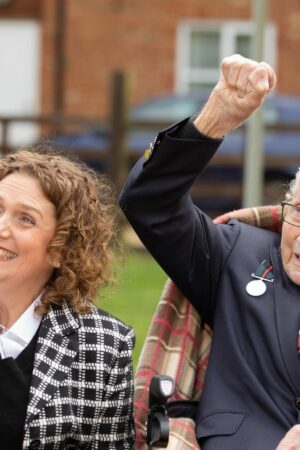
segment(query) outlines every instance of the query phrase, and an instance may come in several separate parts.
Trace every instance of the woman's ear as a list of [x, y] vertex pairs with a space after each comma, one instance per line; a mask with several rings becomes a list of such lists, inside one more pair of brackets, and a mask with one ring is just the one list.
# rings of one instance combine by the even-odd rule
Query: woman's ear
[[58, 269], [61, 265], [61, 255], [59, 251], [56, 250], [58, 249], [51, 249], [48, 253], [47, 258], [48, 256], [48, 264], [54, 268], [54, 269]]

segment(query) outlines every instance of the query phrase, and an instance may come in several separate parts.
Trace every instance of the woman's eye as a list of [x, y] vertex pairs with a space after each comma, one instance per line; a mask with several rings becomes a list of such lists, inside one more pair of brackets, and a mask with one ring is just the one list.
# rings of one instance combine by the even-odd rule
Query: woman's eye
[[35, 221], [32, 217], [25, 214], [23, 215], [21, 215], [20, 218], [21, 222], [29, 225], [35, 225], [36, 222]]

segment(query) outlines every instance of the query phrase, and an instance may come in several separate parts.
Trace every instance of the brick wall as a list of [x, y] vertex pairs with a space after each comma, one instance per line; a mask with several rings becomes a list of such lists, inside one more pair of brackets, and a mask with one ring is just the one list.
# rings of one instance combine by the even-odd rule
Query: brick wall
[[[245, 0], [183, 0], [64, 0], [66, 12], [65, 25], [65, 61], [63, 85], [63, 108], [65, 113], [103, 116], [107, 116], [109, 109], [111, 73], [115, 70], [121, 69], [127, 71], [130, 77], [130, 102], [134, 103], [156, 94], [174, 90], [175, 43], [177, 25], [182, 20], [192, 18], [248, 19], [251, 14], [251, 0]], [[300, 42], [300, 3], [295, 0], [269, 0], [269, 17], [277, 25], [278, 37], [277, 69], [278, 73], [278, 90], [282, 92], [300, 94], [300, 60], [299, 56]], [[55, 38], [57, 31], [55, 27], [55, 14], [56, 0], [13, 0], [10, 6], [0, 9], [0, 17], [12, 15], [39, 17], [43, 25], [42, 103], [44, 112], [53, 111], [54, 101], [56, 62]]]
[[84, 107], [93, 114], [102, 113], [108, 109], [110, 90], [110, 75], [115, 70], [122, 69], [127, 71], [130, 77], [130, 102], [136, 102], [161, 92], [172, 91], [174, 86], [174, 66], [176, 27], [179, 20], [190, 17], [204, 17], [209, 14], [207, 3], [196, 0], [181, 1], [155, 0], [144, 2], [137, 0], [89, 0], [85, 2], [76, 0], [76, 7], [70, 8], [68, 16], [68, 28], [69, 32], [66, 104], [68, 111], [77, 111]]
[[85, 111], [92, 115], [106, 115], [109, 109], [111, 75], [114, 70], [126, 70], [130, 78], [130, 102], [134, 103], [156, 94], [174, 90], [174, 71], [176, 28], [179, 21], [183, 19], [197, 17], [207, 18], [217, 14], [226, 17], [246, 17], [249, 12], [249, 1], [233, 0], [225, 2], [211, 2], [211, 8], [209, 2], [196, 0], [153, 0], [149, 1], [131, 0], [68, 0], [67, 5], [66, 30], [67, 35], [66, 50], [67, 59], [66, 63], [65, 84], [66, 88], [64, 101], [66, 113], [79, 113]]
[[6, 5], [0, 5], [0, 19], [8, 17], [10, 18], [14, 17], [15, 18], [39, 18], [41, 13], [42, 2], [39, 0], [12, 0]]

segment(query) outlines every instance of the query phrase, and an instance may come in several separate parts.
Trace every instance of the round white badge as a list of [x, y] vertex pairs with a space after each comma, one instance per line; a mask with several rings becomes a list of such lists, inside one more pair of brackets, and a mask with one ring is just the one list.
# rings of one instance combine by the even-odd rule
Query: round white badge
[[260, 296], [264, 294], [266, 290], [266, 286], [264, 282], [261, 280], [257, 279], [251, 281], [247, 284], [246, 289], [247, 293], [252, 296]]

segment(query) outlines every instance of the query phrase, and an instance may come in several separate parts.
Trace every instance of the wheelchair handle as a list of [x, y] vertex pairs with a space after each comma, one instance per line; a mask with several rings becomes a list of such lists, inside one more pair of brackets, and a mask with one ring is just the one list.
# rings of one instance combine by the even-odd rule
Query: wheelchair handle
[[169, 420], [165, 406], [168, 399], [173, 393], [175, 388], [175, 384], [172, 377], [165, 375], [154, 376], [151, 381], [149, 391], [149, 409], [147, 427], [147, 436], [146, 440], [149, 448], [158, 447], [166, 448], [168, 446], [169, 436]]

